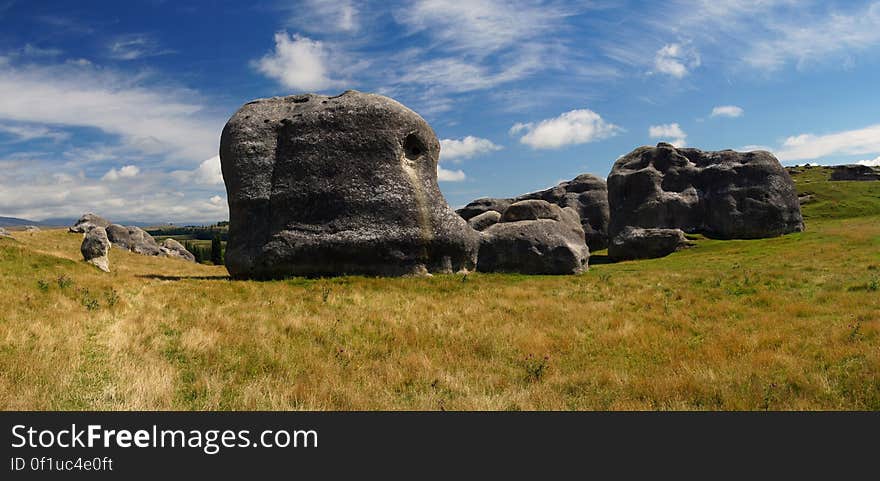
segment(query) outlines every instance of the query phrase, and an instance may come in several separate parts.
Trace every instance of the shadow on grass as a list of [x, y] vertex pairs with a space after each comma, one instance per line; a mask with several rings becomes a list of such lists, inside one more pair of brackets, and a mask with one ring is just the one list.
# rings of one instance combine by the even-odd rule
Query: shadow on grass
[[171, 281], [192, 280], [231, 280], [231, 277], [227, 275], [225, 276], [173, 276], [163, 275], [152, 274], [148, 275], [139, 275], [136, 277], [150, 279]]
[[591, 255], [589, 258], [589, 264], [592, 265], [611, 264], [617, 262], [611, 258], [607, 255], [600, 254], [598, 255]]

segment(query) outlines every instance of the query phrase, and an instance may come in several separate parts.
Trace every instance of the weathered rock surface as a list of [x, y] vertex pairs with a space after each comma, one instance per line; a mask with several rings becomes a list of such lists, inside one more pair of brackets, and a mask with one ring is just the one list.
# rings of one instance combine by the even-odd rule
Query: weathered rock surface
[[12, 237], [11, 235], [5, 228], [1, 227], [0, 228], [0, 237]]
[[69, 227], [69, 231], [75, 233], [84, 233], [96, 226], [106, 228], [110, 225], [110, 222], [103, 218], [93, 213], [85, 213], [73, 226]]
[[490, 211], [498, 212], [499, 214], [504, 212], [510, 204], [514, 202], [514, 199], [504, 198], [480, 198], [471, 202], [464, 207], [456, 210], [457, 214], [466, 220], [469, 220], [474, 217]]
[[[771, 237], [803, 230], [804, 226], [796, 190], [790, 176], [773, 155], [766, 151], [736, 152], [731, 150], [708, 152], [690, 148], [678, 149], [667, 143], [661, 143], [654, 147], [641, 147], [617, 160], [608, 179], [608, 190], [611, 215], [608, 235], [615, 240], [627, 227], [642, 228], [678, 229], [690, 233], [702, 233], [710, 237], [725, 239]], [[627, 239], [637, 239], [641, 243], [646, 239], [659, 238], [655, 235], [642, 236], [624, 235], [621, 243], [614, 241], [609, 246], [609, 256], [616, 258], [631, 258], [632, 248], [626, 246]], [[667, 250], [658, 248], [653, 252], [663, 252]]]
[[129, 232], [129, 228], [118, 224], [110, 224], [106, 229], [107, 235], [112, 244], [125, 250], [131, 250], [132, 240]]
[[571, 207], [579, 214], [588, 245], [591, 251], [601, 250], [607, 247], [608, 239], [608, 226], [610, 217], [607, 186], [605, 180], [591, 174], [583, 174], [570, 181], [563, 182], [549, 189], [525, 194], [512, 199], [498, 198], [483, 198], [473, 201], [455, 212], [467, 220], [490, 211], [502, 213], [513, 203], [524, 200], [538, 199], [563, 207]]
[[573, 208], [579, 215], [589, 248], [594, 251], [606, 248], [608, 243], [608, 225], [610, 217], [607, 186], [605, 180], [591, 174], [582, 174], [570, 181], [563, 182], [552, 188], [519, 196], [515, 200], [536, 199], [541, 199], [560, 206]]
[[128, 232], [130, 243], [129, 248], [132, 252], [144, 255], [155, 256], [161, 255], [162, 253], [158, 244], [152, 236], [141, 228], [134, 226], [128, 226]]
[[42, 230], [38, 227], [33, 225], [27, 225], [23, 227], [23, 231], [26, 232], [39, 232]]
[[525, 200], [513, 204], [506, 209], [499, 222], [487, 228], [482, 232], [478, 260], [478, 270], [485, 272], [514, 272], [526, 274], [575, 274], [587, 269], [589, 254], [579, 216], [572, 208], [561, 208], [557, 205], [541, 200]]
[[486, 228], [499, 222], [501, 218], [501, 214], [495, 210], [490, 210], [476, 216], [472, 217], [467, 221], [469, 226], [475, 230], [480, 231], [484, 230]]
[[666, 256], [690, 245], [683, 231], [679, 229], [653, 228], [636, 228], [627, 226], [610, 240], [609, 251], [614, 253], [614, 258], [621, 260], [654, 258]]
[[161, 254], [168, 257], [179, 258], [191, 262], [196, 262], [195, 256], [191, 253], [181, 244], [177, 240], [170, 238], [166, 238], [160, 246]]
[[81, 252], [85, 260], [89, 263], [94, 265], [105, 272], [109, 272], [109, 259], [108, 255], [110, 250], [111, 244], [107, 236], [106, 230], [102, 227], [94, 226], [84, 234], [83, 241], [81, 245]]
[[834, 166], [831, 175], [830, 180], [835, 181], [876, 181], [880, 180], [880, 173], [871, 167], [864, 165], [852, 164], [854, 165], [842, 165]]
[[418, 115], [391, 98], [349, 90], [335, 98], [312, 94], [255, 100], [244, 105], [228, 122], [222, 133], [220, 153], [230, 210], [229, 239], [226, 254], [226, 266], [233, 277], [267, 278], [300, 275], [312, 276], [350, 274], [394, 275], [465, 270], [474, 266], [479, 234], [449, 208], [438, 187], [436, 173], [440, 145], [431, 127]]

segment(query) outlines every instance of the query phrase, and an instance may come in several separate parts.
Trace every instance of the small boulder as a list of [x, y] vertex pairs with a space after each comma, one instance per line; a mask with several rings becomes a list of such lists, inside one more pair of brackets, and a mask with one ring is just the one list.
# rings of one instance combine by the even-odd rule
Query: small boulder
[[178, 258], [191, 262], [196, 262], [195, 256], [191, 253], [181, 244], [176, 240], [172, 238], [167, 238], [162, 243], [160, 248], [164, 256]]
[[39, 227], [31, 225], [28, 225], [23, 227], [23, 231], [26, 232], [40, 232], [41, 230]]
[[609, 243], [609, 256], [615, 259], [622, 260], [643, 259], [663, 257], [691, 245], [688, 241], [683, 231], [679, 229], [655, 228], [639, 228], [628, 226], [619, 232]]
[[109, 258], [108, 256], [111, 245], [106, 232], [105, 228], [95, 226], [85, 233], [81, 247], [81, 252], [86, 262], [96, 266], [103, 271], [109, 272]]
[[12, 237], [11, 235], [5, 228], [1, 227], [0, 228], [0, 237]]
[[482, 231], [500, 221], [502, 216], [498, 211], [490, 210], [471, 218], [467, 221], [469, 226], [475, 230]]
[[471, 202], [464, 207], [454, 211], [465, 220], [470, 220], [470, 219], [486, 212], [492, 211], [502, 213], [507, 209], [513, 201], [513, 199], [500, 198], [480, 198]]
[[76, 233], [84, 233], [96, 226], [105, 228], [111, 225], [109, 221], [93, 213], [86, 213], [78, 220], [76, 222], [73, 226], [69, 227], [69, 232]]
[[501, 217], [501, 221], [485, 229], [482, 233], [477, 268], [481, 272], [513, 272], [527, 274], [576, 274], [588, 268], [589, 250], [585, 242], [584, 232], [577, 212], [570, 208], [562, 208], [542, 200], [527, 200], [512, 204]]

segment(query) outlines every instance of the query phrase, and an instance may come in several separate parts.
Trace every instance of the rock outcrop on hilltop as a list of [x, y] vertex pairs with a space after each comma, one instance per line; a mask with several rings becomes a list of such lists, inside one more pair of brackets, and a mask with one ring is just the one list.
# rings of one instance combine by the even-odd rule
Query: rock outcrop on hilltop
[[81, 245], [81, 252], [86, 262], [96, 266], [103, 271], [109, 272], [109, 253], [111, 245], [104, 227], [93, 226], [83, 235], [83, 241]]
[[73, 226], [69, 227], [69, 231], [73, 233], [85, 233], [93, 227], [100, 227], [107, 228], [110, 224], [110, 222], [103, 218], [93, 213], [86, 213], [75, 222]]
[[[570, 181], [563, 182], [549, 189], [524, 194], [514, 198], [483, 198], [475, 200], [455, 212], [469, 221], [488, 212], [503, 213], [512, 203], [524, 200], [540, 199], [562, 207], [571, 207], [579, 215], [589, 248], [594, 251], [606, 248], [608, 243], [608, 225], [610, 216], [606, 181], [591, 174], [583, 174]], [[478, 226], [487, 227], [486, 221], [495, 216], [481, 217]]]
[[[670, 252], [670, 245], [679, 245], [682, 237], [667, 230], [674, 229], [721, 239], [771, 237], [803, 230], [804, 226], [796, 190], [790, 176], [773, 155], [766, 151], [736, 152], [731, 150], [708, 152], [690, 148], [677, 148], [665, 142], [653, 147], [641, 147], [617, 160], [608, 179], [608, 188], [611, 217], [609, 235], [612, 240], [608, 250], [611, 257], [621, 259], [652, 256]], [[654, 249], [645, 248], [653, 242], [667, 247]], [[640, 248], [646, 254], [635, 254]]]
[[[97, 227], [101, 228], [110, 243], [116, 247], [142, 255], [178, 258], [195, 263], [195, 256], [186, 250], [184, 246], [173, 239], [166, 239], [160, 246], [150, 234], [139, 227], [114, 224], [94, 214], [84, 214], [75, 225], [69, 228], [69, 232], [82, 232], [86, 234]], [[98, 224], [107, 224], [104, 227]]]
[[350, 274], [400, 275], [467, 270], [475, 265], [479, 234], [449, 208], [439, 189], [436, 170], [440, 145], [432, 129], [419, 115], [389, 97], [353, 91], [330, 97], [312, 94], [260, 99], [247, 103], [226, 123], [221, 139], [220, 157], [230, 211], [229, 237], [225, 261], [231, 276], [242, 278], [268, 278], [295, 275], [316, 276]]
[[513, 203], [501, 214], [500, 221], [482, 230], [477, 269], [482, 272], [511, 272], [527, 274], [576, 274], [588, 268], [589, 250], [585, 242], [584, 232], [577, 212], [569, 207], [563, 208], [543, 200], [531, 199]]
[[830, 180], [835, 181], [876, 181], [880, 180], [880, 172], [869, 166], [856, 164], [851, 165], [843, 165], [833, 166]]
[[0, 237], [12, 237], [11, 235], [5, 228], [1, 227], [0, 228]]

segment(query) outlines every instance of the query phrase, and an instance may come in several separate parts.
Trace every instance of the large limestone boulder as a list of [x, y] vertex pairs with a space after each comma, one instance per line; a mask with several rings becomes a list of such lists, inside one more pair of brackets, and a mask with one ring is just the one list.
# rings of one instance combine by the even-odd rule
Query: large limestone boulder
[[831, 181], [875, 181], [880, 180], [880, 173], [871, 167], [864, 165], [852, 164], [854, 165], [842, 165], [834, 166], [830, 178]]
[[[630, 227], [640, 229], [678, 229], [690, 233], [702, 233], [710, 237], [725, 239], [740, 238], [745, 239], [771, 237], [803, 230], [804, 226], [796, 190], [790, 176], [773, 155], [766, 151], [736, 152], [731, 150], [708, 152], [690, 148], [676, 148], [665, 142], [653, 147], [641, 147], [617, 160], [608, 179], [608, 190], [611, 218], [609, 229], [610, 238], [609, 255], [615, 258], [631, 258], [634, 246], [627, 246], [626, 239], [637, 239], [640, 244], [651, 238], [668, 239], [667, 235], [632, 236], [623, 232]], [[654, 252], [665, 252], [669, 249], [658, 249]]]
[[69, 227], [69, 231], [73, 233], [84, 233], [95, 227], [101, 227], [106, 228], [110, 225], [109, 221], [93, 213], [87, 213], [78, 219], [73, 226]]
[[608, 225], [610, 217], [607, 186], [605, 180], [591, 174], [581, 174], [572, 180], [561, 183], [552, 188], [519, 196], [514, 200], [541, 199], [562, 207], [570, 207], [576, 211], [580, 218], [585, 234], [587, 243], [591, 251], [601, 250], [608, 246]]
[[436, 169], [440, 145], [432, 129], [420, 116], [392, 99], [378, 95], [349, 91], [333, 97], [312, 94], [260, 99], [248, 103], [232, 116], [222, 132], [220, 152], [230, 211], [229, 239], [226, 252], [226, 265], [232, 277], [268, 278], [295, 275], [316, 276], [349, 274], [396, 275], [467, 270], [474, 266], [479, 235], [449, 208], [437, 185]]
[[561, 208], [557, 205], [541, 200], [525, 200], [511, 204], [501, 217], [500, 221], [482, 231], [480, 248], [478, 258], [478, 270], [484, 272], [514, 272], [526, 274], [575, 274], [587, 269], [589, 250], [585, 242], [584, 232], [577, 212], [570, 208]]
[[94, 226], [84, 234], [83, 241], [81, 245], [81, 252], [86, 262], [96, 266], [103, 271], [109, 272], [109, 259], [108, 255], [110, 250], [111, 244], [107, 236], [105, 228]]
[[196, 262], [195, 256], [191, 253], [181, 244], [176, 240], [172, 238], [167, 238], [159, 245], [163, 256], [182, 259], [191, 262]]
[[135, 253], [152, 256], [158, 256], [162, 254], [160, 247], [152, 236], [141, 228], [134, 226], [129, 226], [128, 228], [129, 242], [130, 240], [129, 250]]
[[118, 224], [110, 224], [106, 229], [107, 235], [112, 244], [125, 250], [131, 250], [132, 240], [129, 232], [129, 228]]
[[[539, 199], [563, 207], [570, 207], [576, 211], [580, 218], [590, 250], [594, 251], [606, 248], [608, 243], [608, 226], [610, 217], [607, 186], [605, 180], [591, 174], [581, 174], [572, 180], [563, 182], [549, 189], [524, 194], [514, 198], [483, 198], [475, 200], [455, 212], [468, 221], [489, 212], [503, 213], [513, 203], [523, 200]], [[483, 220], [490, 218], [485, 216]]]

